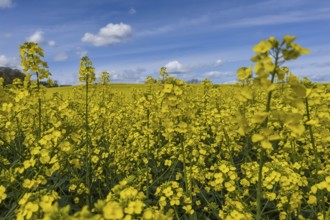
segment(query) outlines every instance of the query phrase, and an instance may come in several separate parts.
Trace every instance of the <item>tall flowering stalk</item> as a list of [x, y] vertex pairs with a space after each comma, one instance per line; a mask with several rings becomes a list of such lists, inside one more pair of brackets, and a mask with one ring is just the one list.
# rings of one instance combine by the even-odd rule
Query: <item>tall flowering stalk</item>
[[40, 138], [42, 130], [42, 106], [40, 94], [40, 80], [45, 79], [47, 78], [50, 82], [50, 78], [49, 78], [51, 74], [48, 69], [48, 63], [40, 59], [44, 57], [44, 53], [42, 49], [37, 43], [31, 42], [25, 42], [24, 44], [20, 46], [21, 67], [22, 66], [23, 67], [23, 71], [28, 74], [31, 73], [35, 73], [36, 75], [37, 81], [38, 103], [38, 134], [39, 138]]
[[166, 67], [163, 67], [160, 69], [158, 82], [162, 84], [164, 84], [166, 80], [169, 76], [168, 72], [166, 71]]
[[101, 74], [100, 78], [100, 82], [102, 85], [102, 100], [104, 103], [105, 95], [105, 86], [109, 84], [110, 82], [110, 73], [105, 71], [104, 70]]
[[[269, 115], [271, 111], [271, 103], [273, 92], [276, 88], [275, 79], [282, 80], [284, 79], [284, 71], [279, 67], [286, 61], [296, 59], [301, 55], [311, 53], [308, 49], [303, 48], [294, 42], [297, 37], [286, 35], [281, 42], [273, 37], [266, 40], [263, 40], [253, 47], [253, 51], [257, 54], [251, 58], [251, 61], [256, 63], [254, 69], [256, 76], [253, 82], [267, 90], [267, 98], [265, 111], [264, 113], [265, 117], [261, 124], [260, 131], [252, 136], [252, 142], [256, 143], [260, 143], [261, 147], [259, 154], [259, 168], [258, 173], [257, 196], [257, 203], [256, 218], [257, 220], [262, 219], [262, 206], [261, 201], [263, 197], [263, 191], [262, 187], [263, 181], [263, 175], [262, 170], [265, 163], [267, 150], [271, 149], [272, 147], [271, 141], [280, 139], [278, 135], [274, 134], [272, 130], [268, 128]], [[251, 72], [249, 68], [240, 68], [237, 73], [238, 79], [243, 82], [251, 77]]]
[[89, 135], [89, 130], [88, 109], [88, 105], [89, 101], [88, 96], [89, 84], [93, 83], [95, 80], [95, 69], [92, 64], [92, 62], [89, 58], [88, 56], [83, 56], [80, 61], [79, 78], [80, 82], [84, 82], [85, 84], [85, 129], [86, 137], [85, 135], [86, 151], [87, 157], [85, 162], [86, 172], [86, 185], [88, 189], [88, 195], [87, 199], [89, 207], [91, 208], [92, 206], [92, 195], [91, 191], [92, 183], [92, 175], [91, 148], [91, 141]]

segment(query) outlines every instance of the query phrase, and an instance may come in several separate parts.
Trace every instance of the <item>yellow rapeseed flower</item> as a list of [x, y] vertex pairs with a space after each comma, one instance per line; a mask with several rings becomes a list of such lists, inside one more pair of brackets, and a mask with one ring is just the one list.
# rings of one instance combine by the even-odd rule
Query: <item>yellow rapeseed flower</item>
[[222, 173], [227, 174], [225, 173], [229, 172], [230, 169], [228, 168], [229, 167], [224, 164], [221, 164], [219, 168], [219, 171], [220, 169]]
[[122, 208], [118, 202], [112, 201], [110, 202], [108, 202], [103, 208], [103, 215], [105, 219], [122, 219], [124, 217], [124, 213]]
[[227, 182], [225, 184], [225, 188], [226, 186], [227, 191], [231, 192], [235, 191], [236, 187], [235, 188], [235, 183], [232, 181]]
[[36, 184], [35, 180], [25, 179], [24, 180], [22, 185], [24, 188], [31, 189], [33, 186], [34, 188], [35, 182]]
[[257, 143], [255, 142], [260, 142], [262, 147], [265, 149], [272, 149], [272, 145], [270, 141], [279, 140], [280, 138], [281, 137], [277, 134], [275, 134], [274, 135], [273, 130], [269, 129], [264, 129], [258, 134], [253, 134], [252, 137], [252, 142]]
[[310, 195], [308, 200], [307, 203], [311, 205], [316, 205], [317, 203], [317, 199], [315, 195]]
[[143, 216], [143, 218], [144, 220], [148, 220], [153, 219], [153, 213], [151, 209], [149, 208], [148, 208], [144, 211]]
[[159, 204], [161, 207], [165, 207], [167, 203], [166, 201], [166, 197], [162, 196], [161, 196], [159, 200]]
[[283, 40], [286, 44], [287, 46], [291, 46], [291, 44], [296, 38], [296, 36], [285, 35], [283, 39]]
[[187, 214], [188, 214], [192, 215], [194, 212], [194, 210], [193, 210], [191, 205], [187, 205], [183, 206], [183, 208]]
[[7, 194], [5, 193], [6, 189], [3, 185], [0, 185], [0, 203], [7, 198]]
[[170, 186], [166, 188], [163, 190], [163, 194], [164, 193], [166, 197], [169, 197], [173, 195], [173, 192]]
[[253, 47], [253, 51], [257, 53], [264, 53], [271, 49], [272, 48], [272, 44], [269, 41], [263, 40], [261, 41], [256, 45]]
[[52, 203], [54, 200], [54, 198], [53, 197], [48, 195], [44, 195], [41, 199], [40, 203], [39, 204], [43, 211], [47, 213], [52, 211]]
[[292, 43], [292, 48], [300, 55], [310, 54], [310, 50], [305, 48], [303, 48], [299, 45], [294, 43]]
[[173, 84], [165, 84], [164, 87], [163, 92], [166, 93], [171, 93], [173, 86]]
[[276, 194], [273, 192], [267, 192], [266, 191], [265, 196], [269, 201], [272, 201], [276, 199]]
[[125, 213], [132, 215], [135, 214], [141, 214], [145, 205], [142, 201], [138, 200], [134, 201], [130, 201], [128, 205], [129, 206], [125, 208]]
[[24, 208], [23, 215], [24, 217], [25, 215], [25, 219], [31, 219], [32, 215], [39, 210], [39, 206], [37, 204], [30, 202], [28, 202]]

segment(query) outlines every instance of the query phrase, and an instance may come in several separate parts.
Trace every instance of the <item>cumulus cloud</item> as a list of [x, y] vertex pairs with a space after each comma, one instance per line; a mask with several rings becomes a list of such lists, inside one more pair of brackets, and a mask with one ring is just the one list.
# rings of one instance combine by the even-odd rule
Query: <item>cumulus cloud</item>
[[44, 43], [45, 41], [44, 37], [43, 36], [43, 32], [41, 31], [37, 31], [29, 37], [28, 38], [27, 40], [31, 42], [40, 43]]
[[329, 8], [323, 8], [321, 9], [313, 9], [306, 11], [307, 10], [299, 11], [294, 11], [283, 14], [269, 14], [246, 18], [242, 18], [232, 22], [228, 22], [221, 24], [216, 27], [223, 28], [233, 28], [258, 26], [269, 25], [287, 24], [294, 23], [304, 22], [309, 21], [307, 22], [322, 20], [328, 20], [330, 16], [329, 15]]
[[146, 71], [146, 69], [144, 68], [136, 68], [134, 69], [126, 69], [122, 71], [115, 71], [111, 73], [111, 78], [114, 80], [134, 80], [134, 81], [140, 78], [141, 74], [145, 73]]
[[180, 62], [175, 60], [176, 61], [172, 61], [166, 64], [165, 66], [168, 73], [183, 73], [187, 71], [187, 70]]
[[315, 62], [311, 63], [311, 65], [319, 68], [325, 68], [330, 67], [330, 61], [327, 61], [323, 62]]
[[10, 8], [14, 6], [13, 2], [11, 1], [13, 0], [0, 0], [0, 8]]
[[147, 74], [147, 70], [144, 68], [138, 68], [140, 67], [133, 69], [127, 69], [120, 71], [109, 71], [110, 73], [110, 79], [114, 81], [136, 82], [144, 82], [145, 79]]
[[220, 66], [224, 63], [223, 62], [221, 59], [218, 59], [217, 61], [216, 59], [215, 66]]
[[136, 13], [136, 10], [134, 8], [130, 8], [129, 12], [127, 13], [131, 14], [131, 15]]
[[50, 46], [55, 46], [56, 44], [56, 42], [52, 40], [51, 40], [46, 43]]
[[206, 73], [203, 75], [207, 78], [214, 79], [219, 78], [223, 78], [233, 76], [233, 72], [225, 72], [215, 71], [211, 71]]
[[54, 56], [54, 61], [58, 61], [58, 62], [67, 60], [68, 59], [68, 55], [66, 53], [62, 52], [57, 54]]
[[93, 34], [88, 32], [84, 34], [84, 35], [81, 40], [84, 42], [88, 43], [92, 43], [93, 45], [98, 47], [103, 46], [111, 45], [119, 43], [126, 39], [132, 35], [132, 30], [131, 26], [128, 25], [123, 23], [117, 24], [110, 23], [105, 26], [105, 27], [101, 28], [97, 34]]
[[149, 29], [150, 30], [144, 30], [140, 31], [135, 35], [140, 36], [147, 36], [160, 34], [168, 32], [172, 30], [173, 30], [173, 26], [171, 25], [167, 25], [165, 26]]
[[43, 35], [44, 35], [44, 32], [39, 30], [37, 31], [29, 37], [27, 39], [29, 42], [33, 42], [41, 44], [46, 44], [50, 46], [55, 46], [56, 42], [52, 40], [48, 41], [46, 41]]
[[0, 66], [14, 68], [19, 68], [20, 66], [17, 58], [9, 57], [8, 57], [4, 55], [0, 55]]
[[81, 48], [77, 48], [76, 54], [81, 58], [87, 55], [87, 51]]

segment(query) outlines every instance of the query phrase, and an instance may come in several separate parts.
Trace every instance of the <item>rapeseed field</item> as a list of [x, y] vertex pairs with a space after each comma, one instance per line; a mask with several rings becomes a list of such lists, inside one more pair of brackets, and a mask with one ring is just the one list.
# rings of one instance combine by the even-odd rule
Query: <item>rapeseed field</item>
[[[145, 85], [114, 85], [110, 83], [109, 73], [102, 73], [100, 83], [95, 83], [96, 78], [92, 61], [86, 56], [81, 59], [79, 74], [80, 86], [61, 88], [45, 88], [39, 85], [39, 80], [51, 80], [47, 64], [43, 59], [43, 50], [35, 43], [26, 43], [20, 47], [22, 64], [27, 75], [24, 81], [17, 80], [10, 88], [1, 88], [0, 125], [0, 219], [156, 219], [260, 219], [330, 219], [330, 120], [329, 105], [330, 101], [329, 84], [316, 84], [306, 78], [300, 79], [286, 67], [287, 63], [310, 51], [295, 43], [295, 36], [285, 36], [282, 41], [271, 37], [252, 47], [255, 54], [250, 60], [255, 64], [250, 67], [243, 67], [237, 70], [237, 83], [233, 85], [215, 85], [209, 80], [205, 80], [199, 85], [190, 85], [179, 79], [167, 75], [166, 68], [161, 68], [159, 81], [148, 80]], [[38, 81], [31, 81], [31, 74], [35, 74]]]

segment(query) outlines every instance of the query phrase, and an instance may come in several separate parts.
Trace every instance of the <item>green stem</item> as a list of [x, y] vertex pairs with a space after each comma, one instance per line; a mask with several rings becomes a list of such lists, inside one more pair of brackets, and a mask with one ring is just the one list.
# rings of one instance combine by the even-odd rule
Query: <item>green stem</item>
[[[319, 157], [315, 143], [315, 141], [313, 133], [312, 127], [311, 125], [307, 125], [309, 132], [311, 140], [311, 143], [313, 148], [314, 154], [316, 161], [316, 172], [315, 174], [317, 175], [319, 169], [319, 165], [321, 164], [319, 164], [320, 160], [319, 162]], [[310, 121], [310, 117], [309, 106], [308, 99], [306, 96], [305, 100], [306, 112], [307, 116], [307, 120]]]
[[262, 212], [262, 205], [261, 203], [263, 191], [262, 190], [262, 182], [263, 178], [262, 174], [262, 170], [264, 163], [264, 152], [263, 149], [260, 153], [259, 167], [258, 172], [258, 176], [257, 193], [257, 213], [256, 218], [257, 220], [261, 220]]
[[148, 108], [147, 111], [147, 155], [148, 163], [146, 165], [146, 194], [147, 198], [149, 198], [149, 179], [148, 170], [149, 166], [150, 152], [150, 143], [149, 128], [150, 112]]
[[[272, 91], [269, 91], [268, 94], [266, 108], [266, 112], [269, 112], [270, 110], [271, 105]], [[271, 84], [275, 83], [274, 82], [275, 76], [275, 72], [276, 74], [275, 69], [274, 71], [271, 75]], [[277, 65], [276, 62], [275, 65]]]
[[41, 125], [42, 121], [42, 110], [40, 94], [40, 87], [39, 74], [40, 73], [36, 72], [37, 81], [37, 85], [38, 99], [38, 136], [40, 139], [42, 131]]
[[15, 151], [16, 154], [21, 158], [23, 158], [23, 154], [21, 152], [17, 151], [16, 147], [12, 145], [3, 138], [0, 136], [0, 140], [6, 144], [1, 146], [6, 146], [7, 145], [9, 149]]
[[105, 83], [102, 87], [102, 105], [104, 105], [105, 101], [105, 87], [104, 89], [105, 85]]
[[[200, 186], [199, 188], [197, 183], [196, 186], [200, 192], [200, 193], [204, 200], [207, 204], [208, 207], [211, 207], [211, 203], [209, 201], [205, 196], [203, 192], [200, 188]], [[211, 209], [213, 216], [214, 217], [217, 219], [220, 219], [217, 212], [218, 210]]]
[[326, 209], [326, 202], [324, 198], [325, 198], [324, 192], [322, 190], [321, 195], [321, 205], [322, 209], [321, 207], [323, 218], [323, 219], [327, 219], [327, 217], [326, 214], [327, 216]]
[[90, 145], [89, 130], [88, 111], [88, 73], [86, 77], [85, 90], [85, 123], [86, 141], [86, 151], [87, 155], [86, 162], [86, 185], [88, 190], [88, 194], [87, 199], [90, 210], [92, 207], [92, 198], [91, 187], [92, 183], [91, 172], [91, 158]]
[[[184, 147], [184, 141], [183, 136], [184, 135], [180, 134], [180, 141], [182, 153], [183, 159], [183, 169], [184, 175], [185, 187], [185, 191], [188, 195], [190, 199], [191, 203], [192, 202], [191, 187], [188, 181], [188, 176], [186, 165], [186, 153]], [[192, 215], [189, 215], [189, 219], [192, 219]], [[191, 167], [190, 168], [191, 170]]]
[[[260, 153], [259, 164], [258, 176], [257, 193], [257, 211], [256, 218], [257, 220], [261, 220], [262, 212], [263, 208], [262, 207], [261, 201], [263, 196], [262, 181], [263, 180], [262, 171], [264, 163], [265, 157], [265, 153], [264, 149], [261, 149]], [[278, 66], [279, 57], [280, 49], [275, 50], [275, 65], [274, 69], [271, 74], [271, 84], [275, 83], [274, 82], [276, 73]], [[268, 93], [266, 107], [266, 112], [270, 112], [271, 108], [272, 91], [269, 91]], [[268, 124], [269, 116], [267, 116], [263, 124], [262, 123], [262, 127], [266, 128]]]
[[186, 156], [183, 142], [183, 138], [181, 134], [180, 136], [180, 139], [181, 151], [183, 159], [183, 172], [184, 176], [185, 186], [186, 194], [187, 192], [190, 196], [190, 189], [188, 183], [187, 169], [186, 166]]
[[[185, 151], [183, 142], [184, 142], [183, 136], [181, 133], [180, 137], [180, 141], [182, 154], [183, 160], [183, 176], [185, 184], [185, 191], [188, 195], [190, 199], [191, 203], [193, 200], [192, 201], [191, 189], [191, 178], [189, 182], [188, 181], [188, 172], [186, 164], [186, 151]], [[192, 219], [192, 215], [189, 215], [189, 219]], [[191, 165], [190, 167], [190, 172], [191, 170]]]
[[[41, 124], [42, 121], [41, 120], [42, 109], [41, 104], [40, 91], [40, 87], [39, 72], [36, 72], [37, 84], [38, 101], [38, 137], [40, 140], [42, 131]], [[34, 60], [34, 55], [31, 55], [31, 57], [33, 61], [33, 65], [36, 66], [36, 64]]]
[[180, 220], [180, 218], [178, 214], [177, 209], [178, 208], [174, 207], [175, 215], [177, 220]]
[[[278, 67], [279, 55], [280, 50], [278, 50], [280, 49], [276, 50], [275, 59], [275, 67], [271, 74], [271, 84], [273, 84], [275, 79], [276, 72]], [[272, 91], [269, 91], [268, 93], [266, 107], [266, 112], [270, 112], [271, 108]], [[263, 127], [267, 127], [268, 122], [269, 118], [268, 116], [267, 116], [263, 125]]]

